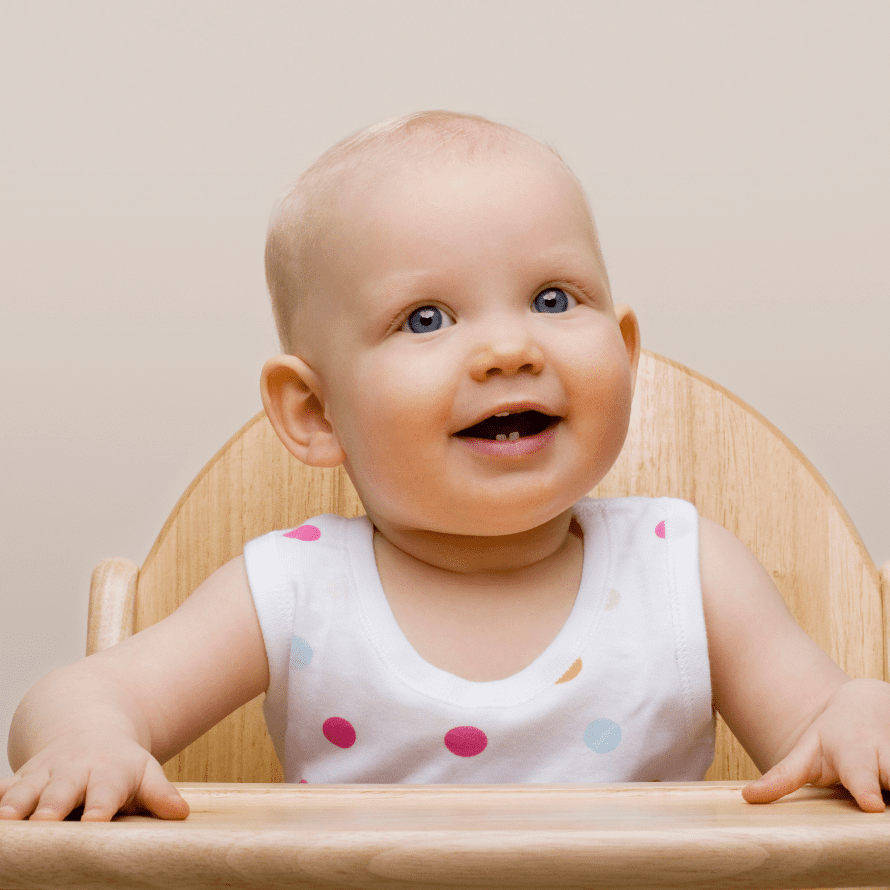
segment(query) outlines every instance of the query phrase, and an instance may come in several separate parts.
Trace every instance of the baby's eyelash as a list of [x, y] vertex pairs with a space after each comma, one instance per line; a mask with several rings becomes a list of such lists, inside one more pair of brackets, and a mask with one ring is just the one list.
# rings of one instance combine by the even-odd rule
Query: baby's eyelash
[[413, 312], [426, 305], [431, 305], [433, 304], [420, 303], [411, 306], [405, 309], [400, 310], [393, 315], [389, 323], [387, 330], [392, 331], [399, 331]]
[[436, 304], [427, 303], [418, 306], [409, 312], [399, 330], [419, 334], [430, 333], [455, 324], [451, 314]]
[[[580, 284], [568, 278], [554, 283], [550, 283], [536, 290], [531, 298], [531, 304], [541, 294], [549, 290], [562, 290], [579, 302], [588, 303], [595, 302], [595, 298]], [[449, 318], [452, 324], [456, 320], [452, 312], [434, 301], [415, 304], [396, 313], [391, 319], [386, 330], [393, 331], [400, 331], [414, 312], [425, 307], [437, 308], [441, 313]]]
[[574, 297], [579, 302], [589, 303], [595, 299], [581, 284], [569, 279], [565, 279], [557, 282], [549, 284], [539, 289], [535, 294], [535, 298], [540, 294], [551, 289], [559, 289]]

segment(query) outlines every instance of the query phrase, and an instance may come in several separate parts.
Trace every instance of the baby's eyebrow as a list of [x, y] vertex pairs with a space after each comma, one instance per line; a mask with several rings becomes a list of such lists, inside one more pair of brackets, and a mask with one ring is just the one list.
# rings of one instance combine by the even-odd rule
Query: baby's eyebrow
[[587, 278], [595, 271], [599, 271], [599, 265], [594, 254], [588, 255], [586, 251], [580, 251], [572, 248], [556, 247], [548, 250], [543, 250], [538, 254], [529, 256], [524, 259], [531, 266], [538, 267], [542, 270], [550, 270], [554, 277], [561, 275], [571, 278]]
[[441, 301], [448, 297], [448, 289], [443, 278], [437, 275], [397, 272], [390, 275], [386, 275], [368, 285], [364, 293], [363, 302], [369, 313], [369, 320], [373, 328], [379, 330], [381, 334], [394, 326], [409, 306], [428, 300], [432, 302]]
[[385, 316], [390, 324], [394, 323], [402, 312], [412, 304], [427, 300], [431, 302], [446, 301], [459, 285], [452, 276], [432, 273], [397, 273], [381, 279], [370, 287], [367, 294], [375, 315]]
[[373, 296], [396, 298], [401, 296], [413, 299], [419, 294], [444, 288], [454, 284], [454, 275], [433, 270], [407, 272], [403, 271], [397, 271], [383, 277], [373, 286]]

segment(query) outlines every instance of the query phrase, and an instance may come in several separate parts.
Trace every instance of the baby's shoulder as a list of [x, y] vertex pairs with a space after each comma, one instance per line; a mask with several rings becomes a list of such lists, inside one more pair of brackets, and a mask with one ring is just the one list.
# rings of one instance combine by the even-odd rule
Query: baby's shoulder
[[600, 523], [607, 524], [615, 530], [623, 529], [630, 533], [647, 535], [650, 531], [663, 540], [679, 540], [697, 532], [699, 523], [698, 512], [694, 504], [682, 499], [669, 497], [626, 496], [624, 497], [602, 498], [585, 497], [575, 505], [574, 513], [582, 528]]
[[373, 527], [367, 516], [345, 517], [333, 514], [322, 514], [307, 519], [296, 526], [270, 531], [246, 543], [243, 552], [250, 587], [255, 599], [290, 598], [296, 595], [309, 596], [310, 590], [334, 581], [343, 587], [342, 574], [350, 568], [363, 577], [373, 564]]
[[250, 559], [262, 555], [308, 553], [331, 549], [340, 550], [346, 549], [367, 538], [374, 530], [367, 516], [346, 517], [335, 514], [321, 514], [307, 519], [296, 526], [273, 530], [251, 540], [244, 545], [245, 558]]

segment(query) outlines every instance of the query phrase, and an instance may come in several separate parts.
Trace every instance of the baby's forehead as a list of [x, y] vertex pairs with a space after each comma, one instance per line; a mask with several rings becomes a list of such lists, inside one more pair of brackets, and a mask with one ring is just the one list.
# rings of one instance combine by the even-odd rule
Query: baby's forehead
[[[473, 181], [484, 193], [492, 193], [498, 188], [507, 194], [515, 190], [516, 182], [539, 178], [549, 183], [554, 193], [568, 196], [576, 205], [587, 226], [593, 228], [592, 217], [584, 191], [579, 181], [558, 155], [534, 140], [525, 137], [469, 149], [465, 146], [452, 150], [422, 145], [401, 145], [376, 157], [365, 158], [362, 163], [345, 166], [327, 185], [321, 202], [327, 209], [323, 228], [337, 240], [337, 229], [347, 229], [353, 223], [387, 202], [394, 192], [410, 193], [417, 206], [425, 206], [442, 186], [446, 191], [451, 183]], [[483, 171], [481, 176], [464, 176], [468, 172]], [[498, 174], [488, 177], [487, 169]]]
[[448, 178], [468, 165], [509, 165], [521, 162], [527, 171], [536, 169], [553, 171], [568, 184], [587, 217], [592, 217], [584, 191], [576, 176], [554, 150], [518, 130], [480, 118], [444, 113], [427, 113], [369, 128], [330, 148], [303, 174], [280, 204], [269, 231], [274, 239], [311, 249], [337, 238], [339, 229], [345, 227], [366, 202], [379, 200], [382, 190], [398, 176], [403, 181], [412, 179], [421, 186], [434, 177]]
[[[404, 251], [412, 252], [422, 232], [429, 232], [432, 239], [452, 243], [452, 232], [458, 243], [467, 221], [471, 227], [488, 217], [488, 208], [513, 205], [518, 194], [531, 195], [536, 218], [551, 213], [558, 215], [557, 229], [572, 228], [586, 243], [592, 243], [601, 265], [600, 249], [593, 220], [582, 186], [557, 154], [532, 139], [486, 146], [484, 150], [465, 151], [414, 150], [414, 146], [402, 146], [355, 168], [344, 171], [328, 201], [324, 222], [320, 221], [316, 258], [319, 292], [327, 294], [339, 293], [337, 285], [346, 283], [342, 276], [354, 272], [352, 259], [371, 251], [384, 266], [397, 261]], [[491, 223], [502, 227], [521, 217], [499, 218], [493, 209]]]
[[504, 190], [511, 188], [510, 177], [534, 177], [538, 171], [551, 178], [553, 188], [576, 205], [578, 222], [583, 225], [605, 274], [596, 228], [584, 190], [577, 177], [554, 150], [517, 130], [480, 119], [422, 114], [418, 122], [401, 120], [357, 134], [330, 149], [306, 171], [279, 204], [271, 221], [266, 252], [267, 277], [282, 341], [289, 351], [292, 331], [298, 331], [301, 339], [307, 333], [305, 310], [332, 299], [332, 286], [342, 270], [336, 258], [350, 255], [360, 230], [374, 224], [368, 211], [375, 201], [385, 201], [387, 186], [406, 188], [422, 202], [425, 196], [424, 187], [435, 178], [459, 177], [468, 165], [481, 169], [500, 164], [510, 175], [493, 177]]

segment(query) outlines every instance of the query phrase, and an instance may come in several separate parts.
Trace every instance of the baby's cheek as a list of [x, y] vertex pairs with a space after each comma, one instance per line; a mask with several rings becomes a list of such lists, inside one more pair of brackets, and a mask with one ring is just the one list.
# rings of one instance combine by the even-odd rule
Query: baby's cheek
[[592, 369], [584, 379], [578, 382], [578, 396], [600, 420], [610, 421], [620, 428], [625, 425], [630, 414], [633, 392], [631, 376], [628, 361], [617, 354], [612, 360]]

